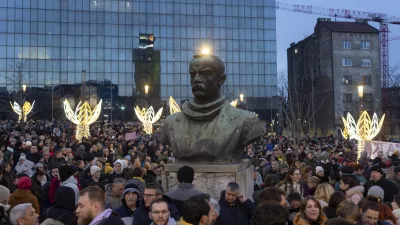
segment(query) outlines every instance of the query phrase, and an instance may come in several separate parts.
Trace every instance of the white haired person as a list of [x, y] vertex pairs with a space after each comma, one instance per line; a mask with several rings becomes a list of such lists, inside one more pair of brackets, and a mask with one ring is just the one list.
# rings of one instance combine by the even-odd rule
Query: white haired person
[[38, 215], [35, 211], [35, 210], [30, 203], [26, 203], [24, 204], [20, 204], [11, 209], [10, 216], [10, 221], [12, 225], [37, 225], [39, 224], [38, 219]]
[[10, 208], [12, 206], [8, 205], [8, 203], [10, 194], [10, 190], [4, 186], [2, 185], [0, 185], [0, 224], [10, 224], [9, 217], [7, 214], [7, 212]]

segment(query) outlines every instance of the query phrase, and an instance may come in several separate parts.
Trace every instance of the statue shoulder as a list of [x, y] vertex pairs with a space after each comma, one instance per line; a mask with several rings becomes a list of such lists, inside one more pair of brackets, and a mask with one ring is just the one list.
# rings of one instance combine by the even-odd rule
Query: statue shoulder
[[163, 123], [166, 124], [175, 123], [173, 122], [180, 121], [184, 116], [183, 112], [178, 112], [176, 113], [175, 113], [166, 117]]
[[249, 111], [236, 108], [230, 105], [228, 107], [228, 113], [232, 116], [240, 119], [254, 121], [259, 121], [259, 119], [254, 112], [251, 112]]

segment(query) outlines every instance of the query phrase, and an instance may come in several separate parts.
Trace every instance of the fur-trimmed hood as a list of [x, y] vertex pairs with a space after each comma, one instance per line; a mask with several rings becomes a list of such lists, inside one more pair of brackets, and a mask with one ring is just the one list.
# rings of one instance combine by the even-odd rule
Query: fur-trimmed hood
[[346, 197], [350, 197], [355, 194], [359, 194], [363, 195], [365, 188], [362, 186], [356, 186], [352, 188], [351, 188], [346, 191]]

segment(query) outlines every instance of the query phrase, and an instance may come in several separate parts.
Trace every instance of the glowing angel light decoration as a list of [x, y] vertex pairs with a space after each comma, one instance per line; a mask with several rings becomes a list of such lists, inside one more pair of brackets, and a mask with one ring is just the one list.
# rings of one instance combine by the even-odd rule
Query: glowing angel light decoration
[[13, 111], [18, 115], [18, 121], [21, 121], [22, 118], [25, 123], [27, 119], [27, 116], [32, 110], [35, 103], [35, 101], [33, 101], [32, 105], [31, 103], [26, 101], [23, 105], [22, 110], [20, 106], [16, 101], [13, 105], [10, 101], [11, 109], [12, 107]]
[[151, 134], [153, 130], [152, 127], [153, 124], [159, 120], [162, 114], [162, 112], [163, 108], [160, 108], [156, 115], [152, 106], [151, 106], [146, 110], [144, 107], [142, 110], [137, 106], [134, 108], [135, 112], [135, 113], [139, 120], [143, 123], [144, 127], [144, 131], [148, 134]]
[[343, 137], [346, 138], [355, 139], [359, 141], [358, 148], [358, 160], [360, 157], [361, 153], [364, 149], [365, 141], [369, 141], [373, 139], [380, 131], [382, 127], [384, 120], [385, 116], [384, 114], [379, 122], [376, 112], [374, 114], [372, 120], [366, 110], [361, 115], [359, 119], [356, 124], [354, 119], [349, 112], [346, 119], [342, 117], [342, 119], [344, 124], [344, 128], [342, 132]]
[[237, 107], [238, 99], [236, 99], [230, 103], [232, 106], [236, 108]]
[[76, 137], [75, 138], [82, 141], [82, 137], [86, 137], [90, 136], [89, 127], [89, 125], [93, 123], [97, 120], [100, 115], [101, 110], [102, 100], [100, 100], [93, 110], [91, 108], [88, 102], [86, 101], [81, 105], [82, 101], [81, 103], [80, 101], [75, 110], [75, 111], [72, 110], [67, 99], [65, 99], [63, 103], [66, 116], [70, 121], [77, 125], [76, 133]]
[[171, 115], [178, 112], [181, 112], [181, 110], [179, 106], [173, 98], [172, 96], [169, 97], [169, 101], [170, 113]]

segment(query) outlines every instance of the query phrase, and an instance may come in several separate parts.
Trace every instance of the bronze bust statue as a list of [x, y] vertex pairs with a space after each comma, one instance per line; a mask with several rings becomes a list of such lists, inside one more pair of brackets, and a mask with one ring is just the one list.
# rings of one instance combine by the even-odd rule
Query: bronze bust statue
[[263, 133], [263, 127], [258, 118], [254, 113], [232, 107], [222, 94], [220, 90], [226, 79], [224, 63], [218, 57], [210, 55], [195, 55], [193, 59], [190, 63], [189, 73], [194, 99], [183, 103], [182, 107], [182, 111], [168, 116], [165, 120], [161, 132], [161, 138], [165, 144], [170, 145], [177, 163], [214, 164], [227, 164], [238, 163], [242, 159], [244, 152], [244, 147], [260, 137]]

